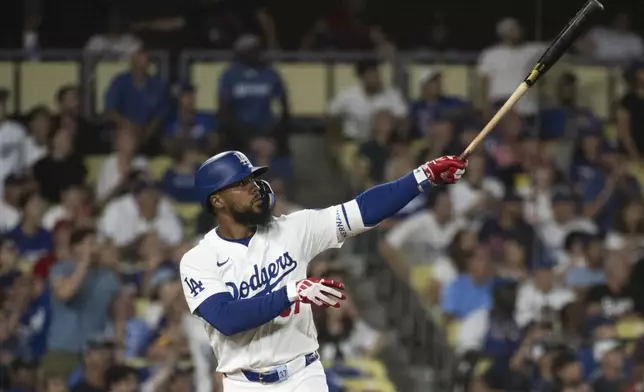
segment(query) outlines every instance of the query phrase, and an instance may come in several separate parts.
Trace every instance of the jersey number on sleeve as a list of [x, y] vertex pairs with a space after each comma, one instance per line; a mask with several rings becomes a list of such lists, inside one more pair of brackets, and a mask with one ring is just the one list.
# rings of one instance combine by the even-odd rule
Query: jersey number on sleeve
[[204, 290], [203, 283], [200, 281], [196, 281], [193, 279], [188, 279], [187, 276], [184, 280], [185, 283], [188, 287], [192, 296], [195, 297]]
[[[291, 307], [287, 307], [280, 315], [282, 317], [288, 317], [291, 313]], [[301, 302], [297, 301], [294, 306], [295, 308], [293, 314], [299, 314], [300, 312], [300, 303]]]

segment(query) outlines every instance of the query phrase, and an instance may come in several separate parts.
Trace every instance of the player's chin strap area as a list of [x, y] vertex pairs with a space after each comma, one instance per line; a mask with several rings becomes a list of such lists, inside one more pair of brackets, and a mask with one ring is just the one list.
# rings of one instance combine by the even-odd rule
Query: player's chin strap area
[[281, 365], [276, 366], [266, 371], [260, 372], [245, 370], [235, 373], [225, 373], [224, 375], [232, 380], [250, 382], [254, 382], [262, 384], [274, 384], [283, 381], [292, 375], [300, 371], [319, 360], [319, 355], [316, 351], [315, 352], [300, 356], [291, 361]]
[[274, 209], [276, 201], [276, 197], [273, 190], [267, 180], [261, 179], [257, 179], [256, 183], [260, 190], [260, 194], [263, 201], [267, 208], [271, 211]]

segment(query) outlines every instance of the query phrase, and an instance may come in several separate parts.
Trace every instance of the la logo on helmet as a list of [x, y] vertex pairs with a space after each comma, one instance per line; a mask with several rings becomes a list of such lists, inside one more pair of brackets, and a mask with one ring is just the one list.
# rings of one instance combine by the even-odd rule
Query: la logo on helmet
[[250, 162], [246, 156], [240, 153], [236, 152], [234, 154], [239, 160], [242, 165], [250, 167], [251, 166], [252, 166]]

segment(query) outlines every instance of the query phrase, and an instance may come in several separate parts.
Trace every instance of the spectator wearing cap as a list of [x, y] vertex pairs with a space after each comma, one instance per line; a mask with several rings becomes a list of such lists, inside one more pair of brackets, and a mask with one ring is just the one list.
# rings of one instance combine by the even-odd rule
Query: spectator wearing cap
[[594, 359], [599, 366], [599, 368], [590, 380], [592, 387], [594, 391], [609, 392], [622, 392], [627, 385], [627, 381], [625, 370], [625, 359], [622, 345], [619, 341], [612, 339], [607, 339], [594, 342], [593, 354]]
[[27, 117], [28, 133], [25, 149], [25, 163], [29, 168], [41, 159], [48, 155], [50, 135], [52, 130], [52, 115], [49, 109], [45, 106], [37, 106], [31, 110]]
[[207, 112], [198, 111], [196, 107], [196, 91], [194, 86], [186, 84], [182, 84], [178, 96], [178, 106], [176, 112], [167, 119], [165, 124], [164, 141], [164, 145], [167, 152], [173, 152], [176, 148], [176, 144], [181, 145], [182, 142], [190, 142], [195, 143], [200, 146], [201, 151], [209, 155], [218, 147], [218, 133], [215, 132], [216, 128], [215, 116]]
[[625, 250], [633, 255], [635, 261], [644, 256], [644, 207], [639, 199], [633, 199], [621, 205], [620, 210], [615, 217], [614, 223], [609, 230], [606, 237], [606, 245], [608, 250], [613, 251]]
[[540, 222], [537, 227], [538, 234], [543, 241], [545, 246], [550, 252], [554, 252], [554, 257], [558, 259], [562, 257], [563, 253], [565, 239], [568, 234], [574, 231], [578, 231], [585, 232], [589, 234], [596, 234], [598, 231], [594, 222], [587, 218], [579, 215], [576, 211], [577, 207], [573, 193], [566, 184], [555, 187], [552, 197], [552, 218], [544, 222]]
[[200, 165], [202, 160], [196, 145], [191, 141], [185, 141], [174, 144], [180, 148], [175, 149], [171, 155], [173, 162], [170, 168], [166, 171], [162, 180], [163, 193], [176, 202], [183, 203], [198, 203], [199, 201], [196, 197], [194, 190], [194, 179], [196, 170]]
[[103, 161], [100, 168], [95, 191], [96, 198], [99, 204], [103, 205], [129, 191], [129, 187], [133, 176], [140, 172], [145, 172], [149, 165], [149, 161], [144, 157], [138, 154], [138, 142], [135, 133], [131, 130], [125, 129], [121, 129], [116, 132], [116, 136], [114, 144], [114, 152]]
[[3, 192], [2, 187], [7, 176], [11, 174], [21, 174], [27, 166], [25, 154], [25, 149], [27, 145], [27, 134], [23, 125], [8, 118], [7, 107], [7, 103], [9, 96], [8, 90], [4, 89], [0, 89], [0, 196]]
[[35, 192], [24, 196], [21, 201], [21, 206], [23, 211], [23, 215], [19, 225], [6, 235], [14, 240], [20, 252], [21, 258], [26, 262], [34, 262], [44, 255], [51, 251], [53, 247], [53, 242], [51, 237], [51, 233], [42, 227], [42, 220], [47, 207], [47, 202], [39, 193]]
[[163, 242], [171, 246], [179, 244], [184, 234], [180, 220], [168, 199], [161, 195], [159, 185], [155, 182], [144, 178], [135, 183], [133, 192], [112, 201], [107, 205], [99, 223], [99, 230], [102, 236], [110, 241], [119, 248], [132, 244], [140, 235], [150, 231], [156, 231]]
[[[493, 106], [501, 104], [516, 90], [516, 80], [523, 80], [545, 49], [545, 45], [538, 43], [528, 43], [523, 41], [523, 29], [518, 20], [511, 18], [504, 18], [497, 23], [496, 32], [501, 41], [497, 44], [487, 48], [482, 52], [478, 60], [477, 71], [482, 80], [481, 93], [481, 103], [485, 105], [487, 114], [491, 113]], [[527, 94], [513, 109], [522, 116], [531, 116], [538, 113], [538, 102], [536, 94]]]
[[10, 374], [11, 386], [7, 392], [36, 392], [37, 380], [37, 374], [38, 364], [33, 361], [18, 358], [12, 361], [10, 365]]
[[420, 95], [418, 99], [410, 104], [409, 114], [410, 118], [410, 124], [412, 128], [412, 135], [416, 137], [432, 139], [432, 124], [436, 121], [452, 118], [463, 114], [470, 104], [458, 97], [445, 95], [443, 90], [442, 79], [442, 74], [440, 70], [436, 68], [428, 68], [421, 76], [419, 81]]
[[641, 163], [644, 156], [644, 136], [641, 131], [644, 127], [644, 62], [639, 61], [634, 63], [628, 67], [624, 75], [628, 89], [626, 94], [620, 99], [617, 111], [617, 130], [621, 146], [627, 154], [629, 161]]
[[631, 315], [635, 312], [635, 306], [637, 298], [634, 297], [633, 289], [629, 281], [629, 275], [631, 271], [631, 267], [630, 263], [623, 254], [613, 254], [605, 264], [605, 273], [606, 281], [602, 284], [596, 285], [589, 289], [586, 299], [586, 304], [587, 314], [591, 317], [601, 317], [611, 320], [615, 320], [621, 317]]
[[48, 351], [43, 360], [43, 366], [46, 373], [68, 377], [78, 364], [79, 355], [88, 342], [105, 331], [108, 321], [109, 309], [119, 290], [118, 278], [114, 272], [97, 264], [99, 253], [96, 232], [90, 229], [78, 229], [72, 233], [70, 240], [71, 254], [70, 260], [61, 260], [50, 271], [50, 282], [53, 296], [52, 301], [51, 324], [48, 337]]
[[141, 48], [131, 55], [131, 65], [130, 70], [116, 76], [112, 81], [107, 91], [105, 99], [105, 110], [109, 119], [116, 125], [117, 129], [128, 129], [134, 131], [139, 144], [143, 148], [152, 148], [158, 137], [161, 126], [168, 113], [169, 98], [166, 83], [157, 75], [151, 74], [150, 67], [149, 54]]
[[554, 268], [556, 264], [551, 258], [543, 254], [539, 258], [533, 261], [533, 278], [521, 284], [518, 290], [516, 308], [515, 318], [519, 327], [524, 327], [532, 322], [543, 323], [552, 323], [548, 316], [552, 312], [559, 312], [567, 305], [575, 300], [575, 296], [573, 292], [566, 288], [559, 285], [555, 277]]
[[107, 385], [108, 387], [107, 373], [109, 368], [114, 366], [115, 358], [115, 346], [114, 342], [108, 339], [94, 338], [87, 341], [83, 348], [81, 366], [68, 380], [71, 392], [108, 392]]
[[[222, 74], [219, 79], [219, 88], [217, 92], [219, 105], [218, 118], [222, 132], [223, 142], [227, 149], [233, 148], [246, 151], [250, 142], [254, 137], [279, 133], [277, 128], [286, 126], [290, 116], [288, 92], [281, 75], [269, 64], [262, 57], [261, 43], [258, 37], [251, 35], [244, 35], [237, 40], [234, 47], [236, 58]], [[274, 101], [279, 101], [281, 108], [281, 113], [279, 118], [273, 113], [272, 106]], [[280, 147], [284, 141], [279, 140]]]
[[20, 208], [20, 204], [25, 188], [26, 178], [13, 174], [11, 174], [4, 179], [4, 196], [0, 200], [0, 233], [5, 233], [11, 230], [17, 226], [21, 220], [22, 212]]
[[467, 261], [465, 273], [461, 274], [458, 278], [443, 288], [440, 301], [440, 308], [448, 320], [462, 320], [478, 310], [485, 309], [490, 309], [492, 306], [492, 287], [493, 283], [492, 274], [493, 273], [489, 253], [485, 248], [477, 248], [469, 257]]
[[50, 150], [48, 155], [37, 162], [32, 169], [33, 175], [39, 186], [41, 192], [48, 202], [55, 204], [61, 202], [61, 195], [64, 189], [74, 185], [83, 185], [87, 172], [82, 159], [79, 155], [75, 153], [73, 143], [71, 132], [61, 128], [52, 133], [50, 139]]
[[379, 68], [379, 62], [365, 60], [357, 62], [355, 70], [359, 81], [356, 85], [348, 87], [340, 91], [330, 102], [327, 111], [327, 130], [330, 141], [336, 143], [344, 139], [362, 142], [368, 141], [372, 136], [374, 116], [379, 110], [387, 110], [391, 112], [398, 123], [402, 123], [408, 115], [408, 107], [400, 91], [396, 88], [384, 85]]
[[606, 256], [603, 237], [589, 235], [584, 238], [584, 247], [585, 261], [584, 265], [571, 266], [566, 272], [565, 277], [565, 285], [570, 288], [585, 294], [586, 289], [596, 285], [605, 283], [605, 269], [604, 267]]

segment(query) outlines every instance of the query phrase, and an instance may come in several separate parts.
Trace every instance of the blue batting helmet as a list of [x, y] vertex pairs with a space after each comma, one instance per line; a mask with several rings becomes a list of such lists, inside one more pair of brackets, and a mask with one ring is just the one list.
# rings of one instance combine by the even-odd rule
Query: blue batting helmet
[[238, 151], [227, 151], [218, 154], [205, 161], [197, 170], [195, 176], [195, 187], [199, 200], [205, 207], [209, 207], [209, 198], [212, 194], [241, 180], [251, 175], [255, 175], [259, 176], [267, 171], [269, 167], [261, 166], [254, 167], [248, 158], [242, 153]]

